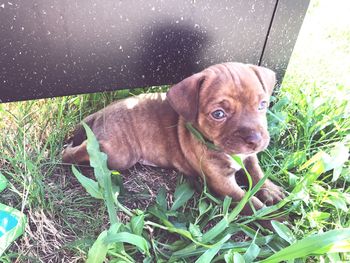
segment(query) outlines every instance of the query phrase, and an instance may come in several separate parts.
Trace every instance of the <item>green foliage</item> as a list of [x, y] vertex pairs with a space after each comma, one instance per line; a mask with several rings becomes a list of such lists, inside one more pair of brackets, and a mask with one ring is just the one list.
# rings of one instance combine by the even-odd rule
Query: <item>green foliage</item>
[[[299, 165], [299, 171], [303, 171], [304, 176], [296, 179], [289, 196], [275, 206], [264, 208], [256, 212], [254, 216], [239, 216], [239, 213], [252, 195], [256, 193], [262, 185], [266, 177], [254, 187], [247, 171], [248, 187], [245, 197], [231, 210], [232, 200], [229, 196], [215, 205], [212, 200], [205, 198], [206, 192], [202, 193], [198, 200], [198, 209], [187, 204], [190, 199], [197, 199], [192, 188], [185, 182], [179, 184], [175, 190], [173, 204], [168, 208], [165, 189], [160, 189], [156, 200], [156, 204], [145, 211], [131, 211], [118, 202], [120, 186], [112, 186], [111, 172], [107, 167], [107, 158], [99, 149], [98, 143], [90, 129], [84, 124], [88, 138], [88, 149], [91, 163], [94, 168], [97, 181], [84, 177], [73, 166], [73, 172], [84, 187], [93, 197], [103, 198], [107, 207], [110, 220], [115, 218], [115, 222], [111, 224], [110, 229], [102, 232], [89, 251], [88, 262], [103, 262], [106, 257], [132, 262], [141, 257], [146, 261], [154, 261], [177, 262], [182, 259], [188, 262], [215, 262], [223, 259], [227, 262], [278, 262], [311, 256], [331, 254], [334, 259], [336, 253], [343, 253], [350, 252], [350, 230], [347, 228], [316, 233], [312, 233], [298, 240], [298, 233], [294, 233], [287, 225], [276, 221], [271, 221], [276, 234], [262, 228], [257, 232], [250, 228], [247, 224], [262, 218], [275, 217], [277, 211], [279, 216], [282, 207], [290, 207], [289, 211], [293, 211], [304, 202], [311, 186], [315, 184], [320, 176], [344, 166], [348, 156], [348, 147], [343, 143], [337, 143], [327, 151], [319, 151], [305, 162]], [[341, 192], [335, 191], [322, 200], [341, 210], [347, 211], [348, 200], [343, 198]], [[123, 224], [117, 220], [116, 213], [117, 209], [126, 212], [130, 217], [130, 221]], [[241, 242], [234, 242], [231, 238], [243, 230], [252, 240]], [[317, 227], [317, 220], [329, 219], [329, 214], [322, 212], [313, 215], [314, 223]], [[174, 234], [177, 238], [176, 242], [165, 244], [160, 240]], [[242, 160], [236, 156], [232, 156], [234, 160], [245, 169]], [[297, 160], [300, 155], [294, 155]], [[218, 209], [213, 210], [214, 204]], [[290, 158], [289, 162], [294, 163]]]
[[273, 255], [266, 259], [261, 261], [263, 263], [269, 263], [280, 262], [284, 260], [289, 260], [297, 258], [301, 258], [311, 254], [314, 255], [320, 255], [328, 253], [341, 252], [350, 252], [350, 228], [345, 229], [338, 230], [332, 230], [327, 232], [309, 236], [301, 240], [297, 241], [289, 246], [282, 249]]
[[[165, 262], [207, 260], [233, 262], [255, 262], [267, 259], [274, 254], [285, 251], [299, 242], [312, 242], [311, 238], [337, 230], [347, 232], [350, 222], [349, 210], [350, 202], [350, 169], [349, 165], [350, 127], [350, 98], [341, 86], [335, 87], [343, 96], [310, 85], [290, 86], [287, 82], [281, 88], [269, 112], [270, 131], [272, 140], [268, 149], [259, 156], [266, 176], [255, 186], [249, 184], [244, 199], [237, 204], [228, 197], [221, 201], [205, 190], [197, 195], [187, 182], [181, 181], [177, 187], [172, 203], [168, 204], [165, 188], [159, 190], [155, 204], [144, 211], [131, 211], [120, 203], [118, 197], [123, 194], [119, 173], [107, 169], [106, 159], [92, 135], [88, 130], [90, 155], [92, 156], [95, 173], [95, 179], [84, 176], [76, 167], [72, 168], [73, 173], [91, 196], [104, 201], [109, 218], [110, 228], [101, 233], [117, 237], [109, 243], [103, 234], [91, 248], [87, 258], [92, 262], [102, 261], [106, 258], [116, 261], [133, 262], [143, 260]], [[70, 198], [63, 194], [58, 195], [52, 192], [45, 180], [51, 177], [57, 166], [57, 157], [62, 147], [63, 135], [85, 115], [108, 104], [113, 98], [103, 94], [86, 96], [68, 97], [47, 101], [44, 108], [41, 101], [19, 104], [16, 115], [1, 105], [1, 117], [6, 120], [7, 126], [2, 128], [7, 140], [0, 140], [1, 172], [9, 181], [7, 189], [1, 193], [1, 198], [10, 196], [18, 207], [31, 210], [42, 208], [67, 222], [66, 229], [72, 229], [80, 235], [89, 232], [89, 236], [81, 236], [89, 240], [102, 226], [104, 209], [95, 214], [96, 204], [86, 196], [74, 201], [72, 208], [60, 204]], [[251, 196], [257, 192], [268, 176], [287, 191], [287, 197], [279, 204], [261, 209], [252, 216], [238, 215]], [[306, 246], [307, 250], [295, 250], [292, 256], [306, 261], [310, 255], [318, 260], [349, 261], [349, 250], [344, 240], [328, 238], [323, 250], [315, 250], [313, 246]], [[256, 233], [260, 219], [275, 218], [282, 215], [289, 216], [289, 223], [272, 222], [274, 233], [262, 228]], [[92, 243], [87, 241], [83, 247], [72, 245], [80, 253], [88, 250]], [[122, 224], [117, 217], [117, 212], [124, 214], [130, 221]], [[246, 237], [245, 241], [234, 241], [243, 232]], [[93, 223], [83, 225], [87, 218]], [[40, 132], [35, 129], [34, 124], [41, 128]], [[240, 158], [233, 157], [236, 162], [240, 163]], [[72, 218], [79, 223], [70, 224]], [[86, 211], [77, 211], [82, 206]], [[45, 137], [43, 131], [50, 135]]]
[[186, 183], [179, 185], [176, 189], [176, 190], [174, 194], [175, 199], [171, 208], [171, 210], [175, 211], [176, 210], [182, 206], [193, 196], [194, 192], [194, 190], [187, 184]]

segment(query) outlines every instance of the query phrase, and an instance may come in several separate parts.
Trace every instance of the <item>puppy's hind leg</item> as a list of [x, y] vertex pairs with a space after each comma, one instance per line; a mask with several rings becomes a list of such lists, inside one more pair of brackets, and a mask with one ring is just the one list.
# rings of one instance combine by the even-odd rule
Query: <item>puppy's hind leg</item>
[[65, 163], [71, 163], [78, 164], [89, 163], [89, 157], [86, 146], [87, 146], [87, 140], [84, 140], [80, 145], [76, 146], [72, 146], [72, 144], [68, 145], [62, 152], [62, 162]]

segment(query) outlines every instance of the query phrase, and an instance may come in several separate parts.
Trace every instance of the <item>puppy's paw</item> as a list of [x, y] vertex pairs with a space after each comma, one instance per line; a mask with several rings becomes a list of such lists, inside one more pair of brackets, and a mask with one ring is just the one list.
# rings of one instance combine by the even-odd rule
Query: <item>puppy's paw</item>
[[264, 204], [268, 205], [272, 205], [277, 203], [282, 200], [285, 196], [283, 188], [280, 187], [274, 184], [270, 181], [266, 181], [260, 190], [258, 191], [257, 196]]

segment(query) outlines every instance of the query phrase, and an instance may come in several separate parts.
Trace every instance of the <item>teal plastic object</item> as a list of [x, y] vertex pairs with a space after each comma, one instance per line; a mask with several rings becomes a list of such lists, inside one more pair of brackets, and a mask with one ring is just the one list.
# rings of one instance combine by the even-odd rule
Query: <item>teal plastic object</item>
[[[21, 212], [14, 208], [5, 205], [0, 203], [0, 257], [10, 245], [13, 241], [23, 234], [25, 228], [26, 220], [26, 216]], [[0, 173], [0, 192], [4, 190], [7, 185], [7, 181], [5, 177]]]

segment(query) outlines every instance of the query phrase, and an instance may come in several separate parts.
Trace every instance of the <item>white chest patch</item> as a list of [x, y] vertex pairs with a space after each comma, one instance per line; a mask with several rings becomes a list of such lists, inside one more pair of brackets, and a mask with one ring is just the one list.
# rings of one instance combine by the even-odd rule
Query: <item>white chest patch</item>
[[[237, 171], [243, 168], [230, 156], [231, 155], [225, 154], [227, 157], [229, 159], [231, 168], [232, 168]], [[237, 154], [236, 156], [240, 157], [243, 162], [248, 156], [249, 155], [241, 154]]]

